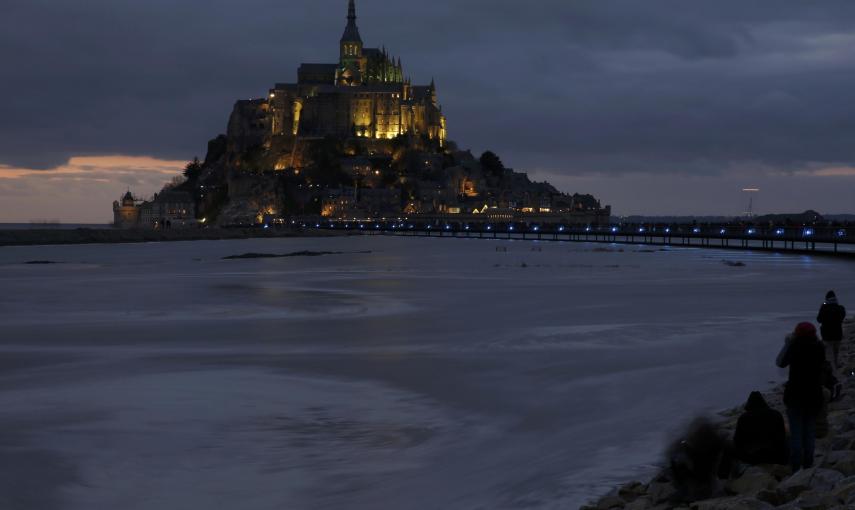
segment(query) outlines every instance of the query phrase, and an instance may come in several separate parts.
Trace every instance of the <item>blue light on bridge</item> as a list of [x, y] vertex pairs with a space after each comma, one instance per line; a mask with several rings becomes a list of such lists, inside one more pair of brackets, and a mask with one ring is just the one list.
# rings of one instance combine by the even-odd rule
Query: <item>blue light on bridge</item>
[[591, 231], [591, 227], [589, 226], [585, 228], [586, 233], [587, 232], [590, 232]]
[[695, 234], [699, 234], [701, 231], [701, 229], [697, 227], [696, 227], [691, 231]]
[[537, 232], [538, 230], [539, 232], [539, 228], [538, 226], [534, 226], [533, 229], [533, 231]]
[[647, 230], [646, 229], [642, 227], [643, 228], [639, 228], [638, 231], [639, 233], [643, 233]]
[[564, 226], [560, 226], [559, 229], [560, 232], [564, 232], [565, 228]]
[[837, 236], [840, 237], [845, 237], [846, 235], [846, 231], [844, 230], [838, 230], [836, 233]]
[[804, 234], [807, 237], [813, 236], [814, 232], [814, 230], [812, 229], [805, 229]]
[[487, 230], [491, 230], [492, 228], [492, 226], [491, 225], [487, 225], [486, 228]]
[[756, 232], [756, 230], [752, 228], [750, 229], [748, 229], [747, 232], [748, 235], [754, 235]]
[[612, 227], [611, 230], [612, 233], [617, 233], [618, 231], [618, 227]]
[[720, 229], [720, 235], [725, 235], [727, 233], [726, 229]]
[[670, 228], [666, 228], [665, 231], [665, 233], [669, 234], [671, 233], [671, 229]]
[[775, 232], [776, 235], [780, 236], [785, 234], [785, 230], [781, 228], [777, 228]]
[[451, 226], [450, 225], [446, 225], [445, 228], [446, 230], [450, 230], [451, 228]]
[[464, 228], [466, 229], [464, 230], [468, 230], [466, 231], [470, 230], [470, 226], [468, 225], [467, 224]]
[[510, 231], [513, 231], [514, 230], [514, 226], [512, 225], [510, 225], [509, 228]]

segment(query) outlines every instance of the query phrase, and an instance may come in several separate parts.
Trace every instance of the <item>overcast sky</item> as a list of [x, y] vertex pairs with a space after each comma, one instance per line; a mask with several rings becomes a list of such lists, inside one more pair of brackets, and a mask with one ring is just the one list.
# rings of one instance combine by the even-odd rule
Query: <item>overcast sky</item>
[[[593, 192], [621, 214], [740, 214], [748, 205], [742, 187], [760, 187], [758, 211], [855, 212], [855, 3], [851, 0], [583, 0], [395, 0], [357, 0], [359, 29], [367, 46], [385, 46], [403, 59], [406, 73], [421, 84], [435, 77], [452, 139], [475, 152], [494, 149], [508, 165], [570, 192]], [[150, 194], [187, 160], [204, 155], [206, 141], [223, 132], [234, 100], [264, 95], [272, 83], [294, 81], [299, 62], [336, 62], [347, 0], [2, 0], [0, 12], [0, 221], [61, 218], [67, 221], [109, 221], [111, 200], [128, 187], [141, 195]]]

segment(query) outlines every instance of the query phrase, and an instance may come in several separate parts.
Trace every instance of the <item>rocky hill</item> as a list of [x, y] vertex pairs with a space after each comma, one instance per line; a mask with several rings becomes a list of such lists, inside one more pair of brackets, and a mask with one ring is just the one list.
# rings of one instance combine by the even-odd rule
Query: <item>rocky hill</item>
[[546, 212], [560, 213], [602, 211], [599, 201], [591, 195], [563, 193], [547, 182], [533, 182], [527, 175], [505, 167], [497, 155], [489, 151], [477, 157], [449, 142], [441, 146], [428, 138], [403, 135], [391, 140], [373, 140], [331, 137], [287, 140], [283, 137], [249, 138], [234, 119], [244, 113], [236, 108], [228, 133], [210, 141], [205, 159], [191, 163], [185, 173], [187, 181], [179, 186], [180, 190], [193, 192], [197, 202], [197, 216], [222, 225], [243, 225], [261, 222], [265, 217], [284, 218], [293, 216], [352, 217], [398, 217], [403, 215], [468, 214], [488, 208], [529, 213]]

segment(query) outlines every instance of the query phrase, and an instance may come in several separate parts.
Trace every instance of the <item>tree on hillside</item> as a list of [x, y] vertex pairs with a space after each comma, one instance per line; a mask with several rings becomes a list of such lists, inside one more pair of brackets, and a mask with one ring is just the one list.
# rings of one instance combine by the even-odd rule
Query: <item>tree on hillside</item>
[[483, 170], [488, 174], [498, 177], [504, 174], [505, 167], [499, 157], [491, 151], [486, 151], [481, 156], [479, 160]]
[[202, 165], [198, 157], [194, 157], [194, 160], [186, 165], [183, 174], [187, 181], [196, 181], [201, 175], [202, 169]]

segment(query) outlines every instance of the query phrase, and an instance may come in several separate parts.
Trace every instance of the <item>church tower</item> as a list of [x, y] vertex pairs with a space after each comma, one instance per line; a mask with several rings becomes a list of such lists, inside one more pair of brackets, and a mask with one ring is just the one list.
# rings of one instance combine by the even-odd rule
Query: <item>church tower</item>
[[340, 41], [340, 64], [342, 73], [348, 72], [349, 77], [348, 81], [352, 83], [362, 79], [356, 75], [362, 74], [361, 64], [363, 56], [363, 45], [356, 22], [356, 13], [355, 0], [349, 0], [348, 13], [348, 23]]

